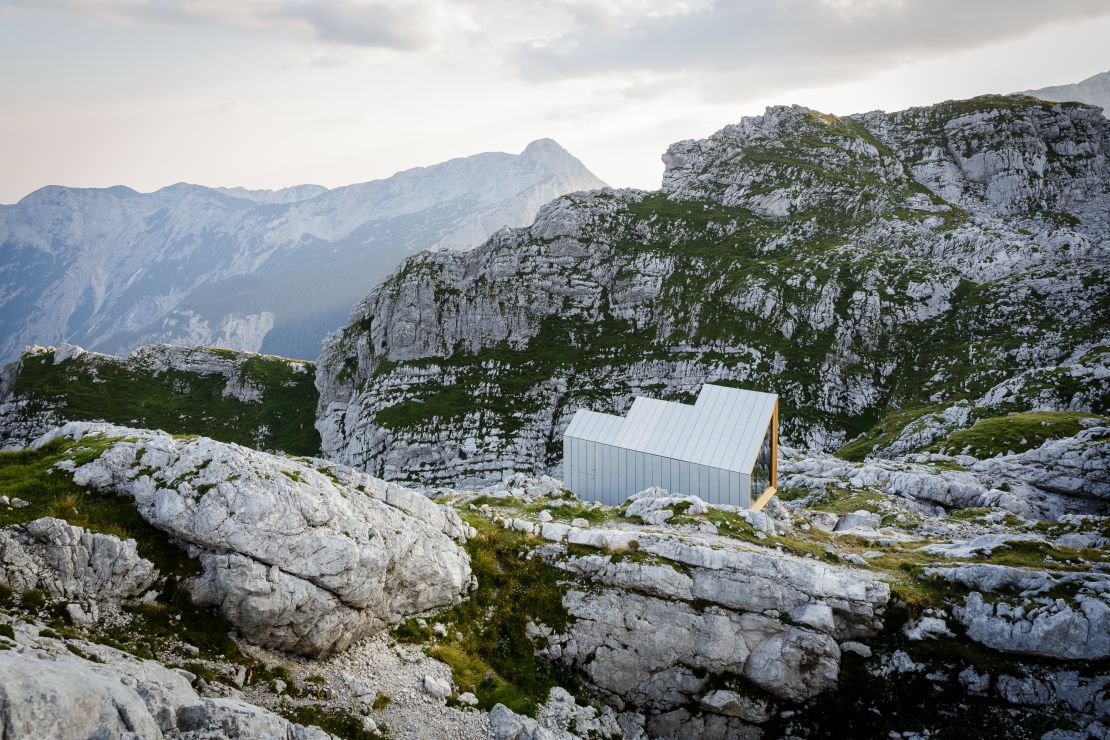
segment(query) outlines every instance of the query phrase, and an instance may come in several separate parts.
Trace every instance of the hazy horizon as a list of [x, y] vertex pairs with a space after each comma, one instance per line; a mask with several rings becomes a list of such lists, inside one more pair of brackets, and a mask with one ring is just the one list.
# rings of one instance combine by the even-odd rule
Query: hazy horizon
[[1063, 2], [925, 2], [909, 0], [805, 0], [737, 5], [700, 0], [678, 3], [655, 0], [451, 3], [427, 0], [388, 4], [350, 0], [308, 5], [286, 0], [247, 0], [229, 9], [217, 3], [154, 2], [150, 0], [0, 0], [0, 55], [6, 70], [0, 89], [9, 107], [0, 129], [9, 150], [0, 180], [0, 203], [11, 204], [43, 186], [100, 187], [123, 185], [145, 193], [182, 181], [209, 186], [278, 189], [306, 183], [334, 187], [388, 177], [399, 171], [489, 151], [520, 152], [532, 140], [551, 137], [613, 187], [658, 188], [662, 153], [675, 140], [703, 137], [770, 104], [795, 103], [838, 115], [877, 109], [894, 110], [952, 99], [1072, 83], [1110, 69], [1110, 5], [1090, 0]]

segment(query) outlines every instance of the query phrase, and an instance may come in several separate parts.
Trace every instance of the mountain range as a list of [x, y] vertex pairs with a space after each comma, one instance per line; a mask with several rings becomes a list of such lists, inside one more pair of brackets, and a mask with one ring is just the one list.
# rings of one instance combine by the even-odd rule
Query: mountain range
[[[326, 338], [318, 363], [222, 349], [155, 345], [116, 357], [67, 344], [31, 348], [0, 372], [0, 725], [41, 737], [529, 738], [658, 740], [857, 737], [992, 737], [1068, 740], [1106, 737], [1110, 706], [1110, 122], [1092, 105], [993, 95], [894, 112], [837, 117], [800, 106], [774, 106], [701, 139], [672, 144], [659, 191], [596, 189], [555, 197], [528, 226], [500, 229], [475, 249], [431, 249], [408, 257]], [[613, 506], [580, 499], [560, 481], [561, 436], [576, 408], [624, 414], [635, 395], [689, 401], [706, 382], [775, 391], [781, 401], [777, 491], [761, 510], [721, 505], [652, 486]], [[205, 191], [207, 202], [299, 213], [334, 193], [309, 187], [270, 193]]]
[[1076, 101], [1098, 106], [1102, 108], [1104, 117], [1110, 115], [1110, 71], [1094, 75], [1077, 83], [1046, 87], [1025, 91], [1025, 94], [1051, 101]]
[[559, 473], [562, 432], [577, 408], [625, 414], [635, 395], [690, 401], [704, 382], [732, 384], [779, 393], [785, 440], [792, 445], [861, 457], [923, 450], [979, 419], [1030, 410], [1105, 410], [1110, 399], [1110, 123], [1096, 107], [1017, 96], [988, 96], [896, 112], [836, 117], [798, 106], [776, 106], [700, 140], [680, 141], [667, 150], [661, 191], [603, 189], [561, 197], [543, 207], [531, 227], [501, 231], [472, 251], [425, 253], [409, 259], [358, 306], [344, 329], [329, 336], [318, 364], [319, 427], [324, 455], [384, 477], [429, 485], [489, 484], [517, 471]]
[[314, 359], [325, 333], [343, 323], [352, 305], [406, 256], [423, 249], [463, 250], [475, 246], [504, 225], [527, 225], [542, 204], [561, 194], [603, 186], [580, 162], [550, 139], [531, 142], [520, 154], [486, 153], [407, 170], [385, 179], [330, 190], [313, 184], [273, 191], [207, 187], [182, 183], [144, 194], [128, 188], [85, 189], [47, 186], [13, 204], [0, 206], [0, 362], [13, 359], [25, 344], [69, 341], [106, 352], [125, 352], [149, 342], [208, 345]]

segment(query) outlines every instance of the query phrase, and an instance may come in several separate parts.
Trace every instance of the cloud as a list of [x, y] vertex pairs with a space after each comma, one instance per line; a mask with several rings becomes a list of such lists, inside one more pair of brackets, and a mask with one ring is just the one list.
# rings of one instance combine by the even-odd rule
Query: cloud
[[511, 57], [525, 79], [541, 81], [556, 79], [648, 75], [669, 79], [671, 84], [697, 88], [703, 97], [713, 99], [748, 98], [791, 87], [807, 87], [869, 76], [901, 64], [1023, 37], [1053, 23], [1072, 23], [1110, 14], [1110, 3], [1100, 0], [868, 0], [737, 0], [662, 2], [655, 0], [556, 0], [570, 19], [563, 31], [516, 45]]
[[128, 22], [191, 23], [286, 33], [304, 42], [296, 58], [318, 68], [334, 68], [352, 61], [351, 49], [381, 49], [420, 53], [455, 47], [458, 64], [489, 58], [506, 73], [532, 84], [571, 79], [596, 84], [624, 100], [693, 92], [703, 101], [726, 102], [757, 99], [785, 91], [864, 79], [898, 66], [1020, 38], [1056, 23], [1074, 23], [1110, 14], [1108, 0], [682, 0], [0, 0], [0, 9], [61, 12]]
[[461, 35], [470, 39], [478, 33], [478, 25], [473, 19], [468, 5], [440, 0], [333, 0], [327, 3], [303, 0], [0, 0], [0, 6], [27, 11], [56, 11], [120, 21], [169, 23], [185, 21], [248, 29], [298, 31], [326, 45], [417, 51], [432, 49], [447, 39]]

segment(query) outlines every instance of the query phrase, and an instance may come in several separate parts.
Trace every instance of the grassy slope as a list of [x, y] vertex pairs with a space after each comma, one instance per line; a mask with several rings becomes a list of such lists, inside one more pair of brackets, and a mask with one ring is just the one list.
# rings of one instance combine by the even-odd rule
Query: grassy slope
[[433, 621], [444, 624], [448, 630], [448, 638], [436, 639], [431, 627], [422, 627], [413, 619], [393, 631], [398, 640], [413, 642], [433, 642], [427, 653], [449, 665], [461, 692], [470, 691], [478, 697], [480, 707], [487, 710], [500, 702], [517, 712], [533, 715], [555, 685], [574, 690], [578, 685], [572, 673], [542, 661], [535, 656], [533, 643], [525, 631], [528, 621], [545, 624], [558, 631], [565, 629], [568, 616], [562, 604], [558, 581], [562, 573], [537, 557], [528, 557], [528, 549], [541, 541], [471, 516], [468, 521], [478, 529], [478, 534], [467, 543], [478, 588], [467, 601], [434, 617]]
[[54, 366], [52, 354], [25, 355], [14, 391], [19, 395], [57, 409], [62, 417], [71, 420], [100, 420], [142, 428], [155, 428], [178, 434], [197, 434], [219, 440], [265, 449], [275, 449], [297, 455], [317, 455], [321, 444], [314, 425], [317, 396], [311, 362], [307, 372], [294, 372], [290, 363], [284, 359], [259, 355], [243, 355], [242, 376], [265, 390], [261, 403], [250, 403], [222, 395], [227, 381], [220, 375], [207, 376], [172, 370], [156, 374], [120, 363], [79, 357]]
[[1025, 412], [981, 419], [969, 428], [956, 430], [945, 439], [931, 446], [930, 450], [967, 454], [980, 458], [987, 458], [1012, 452], [1021, 452], [1039, 447], [1047, 440], [1074, 436], [1084, 428], [1079, 421], [1087, 419], [1096, 419], [1102, 424], [1110, 424], [1110, 418], [1087, 412]]

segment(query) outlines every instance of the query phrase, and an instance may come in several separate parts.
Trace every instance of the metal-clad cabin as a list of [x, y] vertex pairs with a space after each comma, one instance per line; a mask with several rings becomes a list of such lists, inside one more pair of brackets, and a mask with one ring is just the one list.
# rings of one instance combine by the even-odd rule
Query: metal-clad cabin
[[683, 495], [696, 495], [709, 503], [762, 509], [777, 489], [778, 395], [706, 384], [693, 405], [637, 397], [625, 417], [578, 409], [564, 435], [564, 484], [581, 498], [618, 506], [631, 495], [654, 485]]

